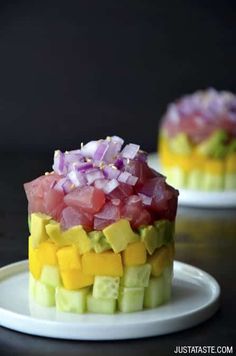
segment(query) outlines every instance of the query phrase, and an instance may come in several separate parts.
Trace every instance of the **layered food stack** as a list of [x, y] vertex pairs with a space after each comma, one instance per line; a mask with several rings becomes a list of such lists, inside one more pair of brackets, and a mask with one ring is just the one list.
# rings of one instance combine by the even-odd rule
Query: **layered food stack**
[[167, 181], [179, 188], [185, 188], [197, 190], [209, 191], [236, 190], [236, 96], [228, 92], [218, 92], [212, 88], [205, 91], [199, 91], [191, 95], [185, 96], [174, 103], [170, 104], [165, 115], [164, 115], [161, 127], [159, 141], [159, 149], [160, 159], [164, 174], [167, 176]]
[[29, 245], [30, 296], [35, 302], [45, 307], [54, 306], [60, 311], [82, 313], [99, 313], [132, 312], [155, 307], [168, 301], [171, 294], [172, 272], [174, 253], [174, 225], [176, 213], [178, 192], [165, 182], [165, 177], [151, 169], [147, 164], [147, 156], [136, 143], [123, 146], [123, 140], [116, 136], [90, 142], [73, 151], [66, 152], [56, 151], [54, 156], [53, 171], [42, 176], [24, 185], [28, 201], [30, 235]]

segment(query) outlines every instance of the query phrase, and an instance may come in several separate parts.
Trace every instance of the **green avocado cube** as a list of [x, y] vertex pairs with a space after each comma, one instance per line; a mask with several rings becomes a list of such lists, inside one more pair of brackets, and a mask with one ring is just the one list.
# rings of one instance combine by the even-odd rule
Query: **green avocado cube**
[[104, 235], [101, 231], [93, 231], [88, 234], [90, 239], [91, 239], [92, 245], [92, 247], [96, 253], [100, 253], [107, 250], [111, 249], [111, 247], [109, 243], [107, 241]]
[[144, 243], [147, 250], [149, 254], [152, 254], [155, 250], [157, 248], [161, 247], [163, 243], [164, 228], [164, 224], [162, 229], [160, 225], [157, 229], [155, 225], [149, 225], [145, 227], [139, 229], [141, 237], [141, 239]]
[[228, 138], [228, 134], [224, 130], [220, 129], [221, 130], [216, 130], [210, 137], [198, 145], [197, 151], [201, 154], [205, 156], [209, 156], [217, 158], [222, 158], [226, 155], [227, 151], [227, 150], [224, 149], [225, 142], [226, 142]]

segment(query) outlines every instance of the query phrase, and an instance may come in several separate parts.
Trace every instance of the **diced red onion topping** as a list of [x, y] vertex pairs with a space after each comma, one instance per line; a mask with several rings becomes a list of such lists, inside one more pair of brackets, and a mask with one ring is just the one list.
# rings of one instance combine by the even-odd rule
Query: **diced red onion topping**
[[103, 190], [105, 194], [109, 194], [110, 193], [116, 188], [119, 186], [119, 182], [115, 179], [108, 180], [106, 179], [99, 179], [94, 182], [94, 186], [98, 189], [99, 189]]
[[100, 162], [104, 160], [103, 159], [109, 147], [109, 146], [108, 142], [101, 142], [98, 146], [94, 154], [93, 158], [95, 162], [98, 161]]
[[104, 177], [104, 175], [102, 171], [97, 168], [93, 168], [95, 169], [91, 169], [86, 172], [86, 176], [87, 182], [89, 185], [93, 184], [97, 179], [103, 179]]
[[117, 179], [120, 173], [120, 172], [116, 167], [116, 166], [111, 165], [113, 166], [105, 166], [103, 170], [105, 177], [105, 178], [112, 179]]
[[56, 150], [54, 154], [54, 162], [53, 167], [52, 167], [55, 172], [56, 173], [60, 175], [64, 175], [66, 172], [65, 162], [64, 155], [60, 150]]
[[95, 153], [98, 148], [99, 144], [99, 141], [91, 141], [89, 142], [80, 149], [82, 150], [80, 150], [83, 156], [87, 158], [93, 158]]
[[75, 187], [81, 187], [86, 185], [87, 183], [87, 182], [86, 178], [84, 174], [80, 172], [78, 172], [74, 170], [75, 171], [71, 171], [68, 175], [68, 177], [72, 183], [73, 183]]
[[126, 145], [123, 150], [122, 153], [122, 157], [129, 159], [134, 159], [140, 148], [140, 146], [135, 144], [131, 144], [133, 143]]
[[141, 199], [143, 204], [147, 206], [151, 206], [152, 202], [152, 197], [150, 197], [144, 194], [140, 193], [137, 194], [139, 195]]
[[[66, 194], [75, 188], [90, 185], [102, 190], [106, 194], [108, 195], [120, 186], [122, 192], [122, 186], [126, 186], [128, 191], [130, 191], [131, 187], [136, 185], [138, 179], [129, 168], [134, 165], [138, 165], [146, 161], [146, 153], [139, 150], [140, 145], [130, 144], [126, 145], [122, 151], [123, 139], [117, 136], [106, 137], [106, 140], [90, 141], [79, 149], [70, 151], [64, 153], [59, 150], [55, 152], [53, 167], [54, 171], [61, 176], [63, 176], [61, 180], [55, 184], [55, 189], [62, 191]], [[118, 198], [117, 206], [121, 204]], [[145, 201], [148, 206], [147, 197]]]

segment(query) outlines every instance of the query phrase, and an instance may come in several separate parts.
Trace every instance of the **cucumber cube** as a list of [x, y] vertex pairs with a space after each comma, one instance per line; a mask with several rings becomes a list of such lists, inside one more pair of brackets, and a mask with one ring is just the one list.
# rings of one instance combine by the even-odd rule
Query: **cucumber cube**
[[94, 280], [93, 290], [92, 294], [94, 298], [112, 299], [116, 299], [118, 298], [119, 288], [120, 278], [118, 277], [100, 276], [96, 276]]
[[165, 167], [163, 171], [167, 178], [167, 183], [168, 183], [178, 188], [181, 188], [186, 186], [187, 175], [184, 170], [180, 167], [175, 166], [170, 168]]
[[118, 307], [121, 312], [127, 313], [132, 312], [139, 311], [143, 309], [144, 293], [144, 288], [133, 288], [121, 287], [118, 300]]
[[145, 265], [135, 266], [130, 266], [125, 268], [124, 274], [121, 280], [121, 285], [122, 285], [126, 287], [146, 287], [148, 286], [151, 270], [151, 265], [147, 264], [143, 264]]
[[35, 289], [36, 281], [32, 274], [30, 272], [29, 274], [29, 296], [34, 299], [35, 293]]
[[206, 191], [223, 190], [224, 188], [224, 175], [222, 174], [217, 174], [219, 175], [209, 173], [205, 173], [203, 181], [202, 189]]
[[95, 298], [90, 293], [87, 297], [87, 308], [88, 312], [94, 313], [107, 314], [114, 314], [116, 310], [116, 301], [115, 299], [111, 299]]
[[234, 173], [227, 173], [225, 176], [225, 189], [228, 190], [232, 190], [236, 189], [236, 174]]
[[89, 291], [89, 288], [83, 288], [79, 290], [76, 291], [68, 290], [62, 287], [57, 287], [56, 290], [56, 306], [57, 310], [64, 312], [71, 312], [83, 314], [86, 310], [86, 298]]
[[150, 278], [149, 284], [147, 288], [145, 288], [144, 299], [144, 307], [149, 308], [154, 308], [170, 300], [171, 294], [172, 281], [173, 271], [173, 267], [168, 266], [164, 270], [161, 276], [159, 277], [154, 277]]
[[196, 170], [192, 170], [188, 173], [187, 184], [187, 188], [190, 189], [194, 190], [198, 190], [202, 189], [202, 183], [204, 178], [204, 174], [199, 170], [195, 169]]
[[41, 272], [40, 281], [43, 283], [52, 287], [57, 287], [61, 285], [61, 282], [59, 270], [57, 266], [45, 265], [44, 265]]
[[164, 302], [166, 302], [170, 300], [171, 296], [172, 288], [173, 270], [173, 263], [172, 265], [165, 268], [163, 272], [164, 282]]
[[164, 302], [164, 293], [165, 283], [163, 274], [159, 277], [154, 277], [150, 278], [149, 284], [147, 288], [145, 288], [144, 301], [144, 307], [149, 308], [154, 308], [160, 305]]
[[39, 305], [47, 307], [50, 307], [55, 305], [55, 288], [51, 286], [45, 284], [37, 280], [35, 284], [34, 295], [34, 299]]

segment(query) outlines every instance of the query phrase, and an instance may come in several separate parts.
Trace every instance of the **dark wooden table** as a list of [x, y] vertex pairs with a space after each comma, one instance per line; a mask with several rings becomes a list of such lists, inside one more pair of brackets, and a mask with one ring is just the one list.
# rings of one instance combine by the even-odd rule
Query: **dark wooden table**
[[[226, 345], [233, 346], [235, 351], [236, 325], [235, 321], [236, 315], [236, 280], [235, 276], [236, 258], [236, 210], [230, 209], [218, 210], [181, 208], [178, 213], [176, 231], [176, 259], [198, 266], [214, 276], [220, 284], [222, 291], [220, 310], [209, 320], [191, 329], [169, 335], [135, 340], [101, 342], [73, 341], [67, 341], [37, 337], [19, 333], [0, 327], [0, 355], [62, 355], [104, 355], [120, 355], [124, 354], [135, 355], [173, 355], [176, 345]], [[50, 155], [36, 155], [32, 154], [22, 155], [1, 153], [0, 196], [0, 266], [27, 258], [27, 206], [22, 186], [23, 182], [31, 179], [50, 169]]]

